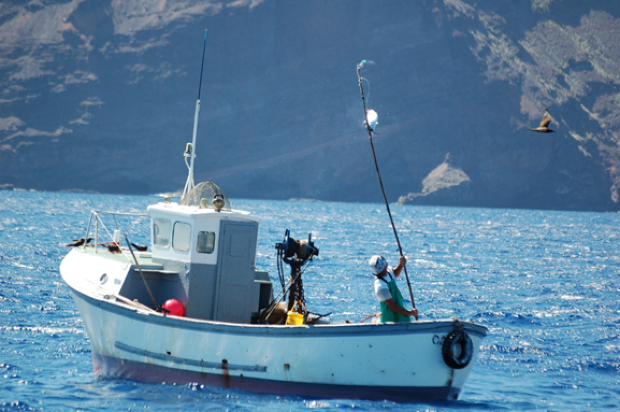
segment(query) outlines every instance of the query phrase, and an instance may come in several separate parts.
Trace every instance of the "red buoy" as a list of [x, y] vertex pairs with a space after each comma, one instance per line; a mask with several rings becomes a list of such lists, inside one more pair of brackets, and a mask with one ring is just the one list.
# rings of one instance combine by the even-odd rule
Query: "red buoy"
[[169, 311], [168, 315], [180, 316], [184, 316], [185, 314], [185, 309], [182, 303], [175, 299], [168, 299], [162, 306], [162, 308], [167, 310]]

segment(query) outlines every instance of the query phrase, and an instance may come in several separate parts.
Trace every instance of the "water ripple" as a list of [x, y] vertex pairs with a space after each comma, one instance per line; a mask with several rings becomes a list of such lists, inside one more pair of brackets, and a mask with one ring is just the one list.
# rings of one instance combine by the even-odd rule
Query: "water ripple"
[[[481, 347], [479, 357], [459, 401], [424, 404], [397, 404], [389, 402], [307, 399], [291, 396], [264, 395], [192, 385], [147, 384], [120, 380], [99, 380], [92, 372], [90, 344], [73, 301], [57, 270], [62, 258], [67, 252], [66, 243], [83, 236], [90, 209], [129, 209], [141, 211], [157, 197], [0, 191], [0, 378], [0, 410], [81, 410], [85, 411], [150, 410], [213, 410], [282, 411], [312, 409], [325, 410], [430, 410], [457, 411], [620, 410], [620, 278], [620, 216], [615, 214], [393, 206], [393, 213], [406, 255], [417, 306], [423, 319], [458, 317], [486, 324], [491, 331]], [[311, 231], [322, 253], [303, 276], [309, 310], [319, 313], [333, 312], [332, 321], [359, 320], [379, 309], [372, 293], [372, 279], [366, 266], [369, 255], [380, 253], [394, 263], [399, 255], [383, 205], [232, 200], [233, 206], [262, 216], [256, 266], [267, 271], [277, 283], [273, 243], [281, 240], [287, 227], [295, 238], [303, 238]], [[138, 243], [149, 242], [145, 219], [129, 219], [127, 226]]]

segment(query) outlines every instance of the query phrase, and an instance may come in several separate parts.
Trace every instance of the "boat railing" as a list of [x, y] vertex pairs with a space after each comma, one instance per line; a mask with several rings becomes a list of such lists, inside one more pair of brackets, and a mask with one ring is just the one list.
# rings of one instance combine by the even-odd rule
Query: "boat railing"
[[[106, 233], [112, 245], [115, 243], [120, 249], [121, 243], [120, 239], [121, 233], [118, 221], [117, 216], [130, 217], [149, 217], [149, 215], [145, 213], [117, 212], [91, 210], [91, 212], [86, 232], [84, 239], [88, 239], [91, 232], [91, 227], [94, 226], [94, 231], [93, 235], [95, 250], [96, 254], [98, 250], [98, 245], [100, 245], [99, 238], [100, 227]], [[116, 229], [111, 233], [101, 218], [101, 215], [111, 215], [114, 219]], [[86, 248], [88, 242], [84, 242], [83, 248]]]

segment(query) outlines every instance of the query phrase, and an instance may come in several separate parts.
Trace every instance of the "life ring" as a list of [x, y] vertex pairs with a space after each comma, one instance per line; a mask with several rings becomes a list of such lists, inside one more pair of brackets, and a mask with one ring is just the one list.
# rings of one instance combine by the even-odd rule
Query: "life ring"
[[463, 330], [459, 328], [454, 330], [447, 335], [442, 346], [442, 355], [445, 362], [451, 369], [463, 369], [469, 364], [473, 356], [473, 342], [467, 333]]

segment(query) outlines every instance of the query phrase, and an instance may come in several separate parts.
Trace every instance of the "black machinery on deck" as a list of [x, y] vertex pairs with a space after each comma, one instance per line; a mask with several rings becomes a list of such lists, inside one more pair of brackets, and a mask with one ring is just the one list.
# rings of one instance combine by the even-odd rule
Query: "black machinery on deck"
[[302, 268], [311, 261], [313, 257], [319, 255], [319, 249], [315, 246], [310, 233], [307, 240], [296, 240], [290, 236], [290, 230], [286, 229], [283, 242], [278, 242], [275, 246], [278, 256], [278, 273], [282, 286], [283, 294], [286, 294], [284, 271], [282, 261], [291, 267], [287, 311], [294, 311], [305, 315], [305, 301], [302, 278]]

